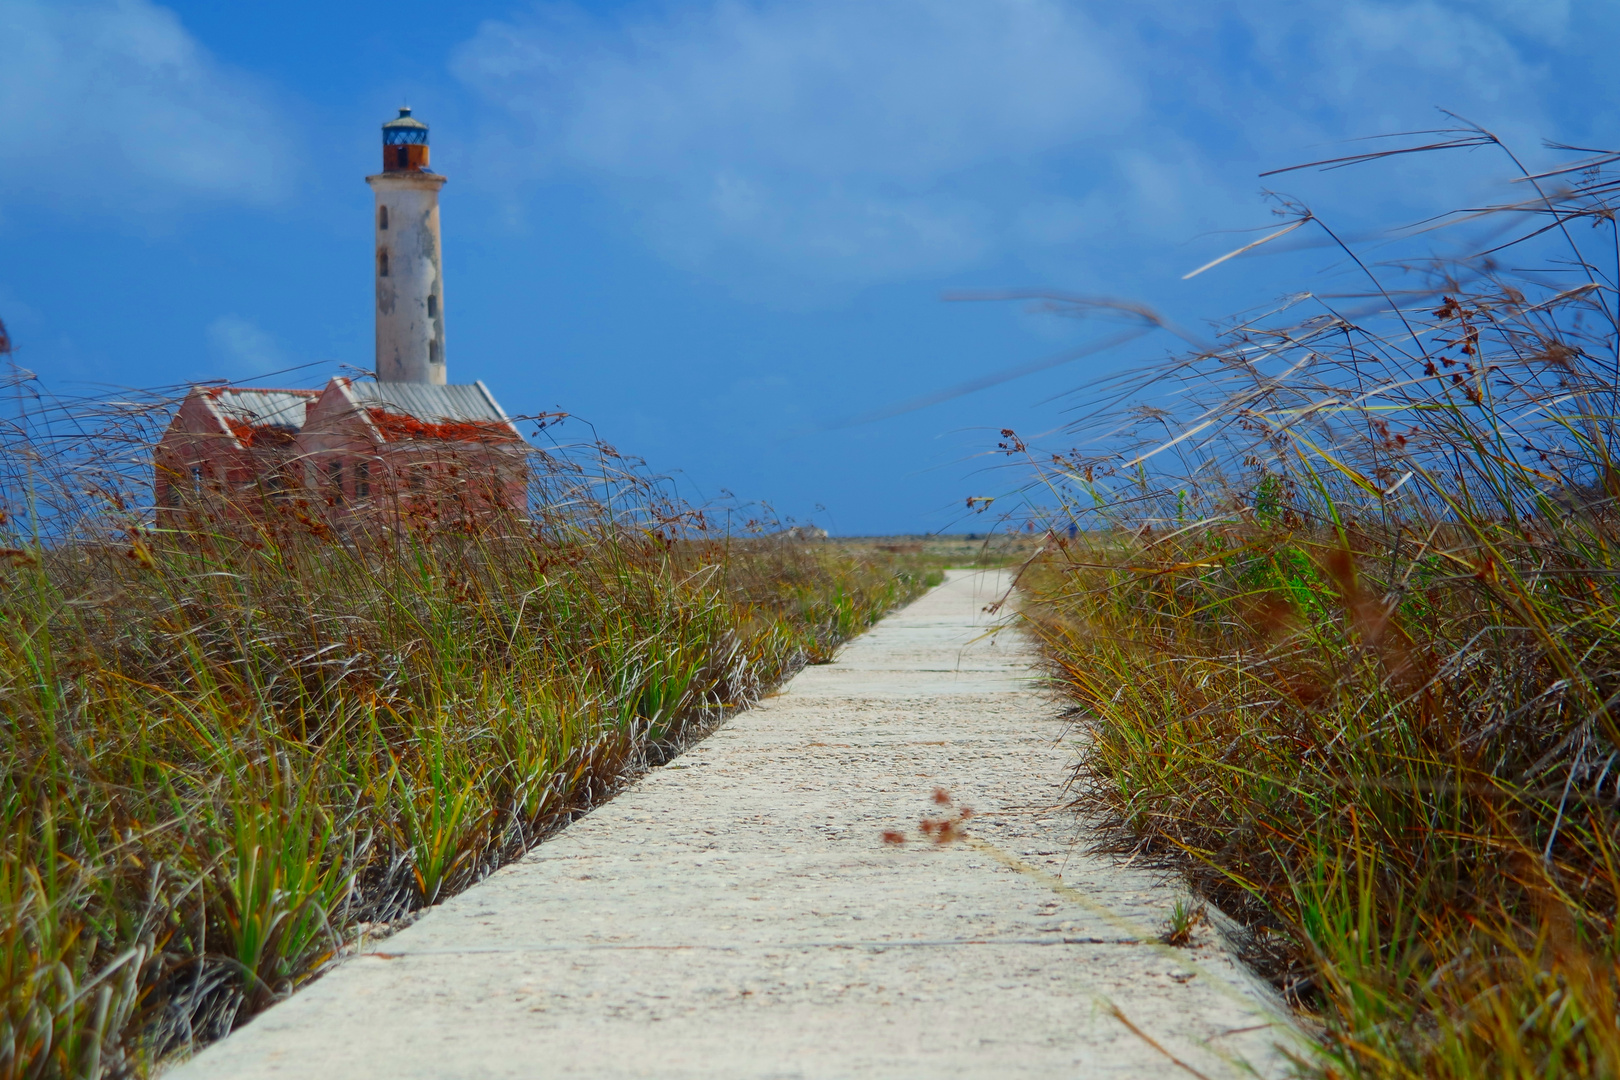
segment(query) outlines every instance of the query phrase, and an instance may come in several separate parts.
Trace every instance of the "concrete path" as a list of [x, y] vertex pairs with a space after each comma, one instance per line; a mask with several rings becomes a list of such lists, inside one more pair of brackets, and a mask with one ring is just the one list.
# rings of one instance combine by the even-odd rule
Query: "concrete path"
[[[1031, 648], [1012, 630], [988, 638], [982, 607], [1006, 586], [1004, 574], [953, 572], [945, 584], [852, 643], [834, 664], [806, 669], [787, 688], [477, 887], [449, 901], [167, 1075], [173, 1080], [237, 1077], [360, 1078], [630, 1077], [699, 1078], [1037, 1077], [1282, 1075], [1285, 1063], [1272, 1047], [1289, 1029], [1206, 930], [1191, 950], [1155, 943], [1176, 894], [1154, 876], [1086, 857], [1062, 788], [1073, 760], [1057, 705], [1032, 685]], [[941, 845], [920, 833], [920, 819], [954, 819], [966, 804], [965, 837]]]

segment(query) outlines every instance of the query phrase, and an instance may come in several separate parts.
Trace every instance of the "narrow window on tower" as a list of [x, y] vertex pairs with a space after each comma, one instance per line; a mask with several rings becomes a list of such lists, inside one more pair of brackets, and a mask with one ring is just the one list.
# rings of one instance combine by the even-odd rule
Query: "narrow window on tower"
[[429, 356], [430, 364], [441, 364], [442, 360], [439, 343], [435, 340], [430, 340], [429, 345]]
[[431, 294], [427, 298], [427, 314], [429, 318], [436, 318], [438, 313], [437, 295]]
[[407, 147], [403, 145], [396, 146], [396, 164], [399, 169], [405, 169], [409, 167], [408, 152]]
[[389, 258], [387, 249], [381, 249], [378, 253], [378, 273], [379, 277], [389, 277]]
[[380, 206], [378, 209], [378, 226], [379, 230], [386, 230], [389, 228], [388, 217], [388, 210], [386, 206]]

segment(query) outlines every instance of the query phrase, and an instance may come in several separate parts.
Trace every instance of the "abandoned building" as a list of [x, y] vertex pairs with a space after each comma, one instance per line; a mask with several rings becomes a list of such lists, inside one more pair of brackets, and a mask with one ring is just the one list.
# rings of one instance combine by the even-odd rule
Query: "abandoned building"
[[236, 501], [283, 498], [295, 480], [291, 465], [297, 454], [296, 444], [309, 408], [319, 396], [319, 391], [259, 389], [211, 386], [193, 388], [182, 403], [156, 450], [155, 461], [155, 495], [160, 517], [191, 504], [207, 492], [234, 493]]
[[451, 386], [447, 379], [438, 199], [446, 178], [429, 170], [428, 126], [404, 109], [383, 127], [383, 172], [366, 178], [375, 195], [375, 379], [331, 378], [322, 389], [279, 390], [228, 386], [195, 386], [178, 409], [156, 449], [154, 494], [161, 526], [195, 513], [259, 516], [288, 505], [319, 514], [336, 525], [487, 516], [495, 512], [523, 513], [527, 507], [527, 444], [483, 382]]
[[463, 517], [497, 509], [522, 510], [527, 482], [522, 437], [483, 384], [443, 385], [334, 378], [311, 405], [297, 442], [305, 489], [316, 492], [324, 504], [354, 512]]

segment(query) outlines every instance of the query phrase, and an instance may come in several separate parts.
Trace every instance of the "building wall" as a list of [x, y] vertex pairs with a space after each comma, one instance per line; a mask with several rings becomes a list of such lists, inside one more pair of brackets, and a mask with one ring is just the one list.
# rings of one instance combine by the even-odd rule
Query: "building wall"
[[376, 376], [380, 381], [446, 384], [443, 288], [438, 193], [446, 178], [433, 173], [397, 172], [370, 176], [366, 179], [376, 195], [374, 212], [376, 296]]
[[306, 494], [326, 510], [334, 525], [451, 522], [483, 519], [498, 513], [527, 514], [527, 461], [524, 444], [515, 435], [511, 442], [481, 442], [425, 438], [388, 441], [347, 392], [343, 380], [333, 380], [316, 402], [297, 441], [296, 459], [302, 470]]
[[294, 497], [301, 482], [292, 460], [296, 449], [292, 434], [279, 430], [261, 434], [253, 444], [245, 445], [212, 408], [205, 389], [193, 389], [180, 407], [154, 452], [154, 496], [159, 527], [178, 527], [194, 520], [198, 514], [236, 518], [256, 515], [265, 503], [283, 502]]

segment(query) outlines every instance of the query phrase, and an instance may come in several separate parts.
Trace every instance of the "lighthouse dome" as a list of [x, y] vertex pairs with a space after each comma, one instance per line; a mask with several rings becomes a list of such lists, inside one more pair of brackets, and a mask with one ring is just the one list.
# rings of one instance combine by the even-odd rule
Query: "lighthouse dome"
[[385, 145], [408, 144], [426, 144], [429, 129], [427, 124], [413, 117], [409, 106], [402, 106], [399, 110], [399, 116], [383, 125], [384, 140]]
[[409, 106], [401, 106], [398, 117], [382, 125], [383, 143], [384, 172], [426, 171], [429, 160], [428, 137], [429, 128], [427, 124], [413, 117]]

